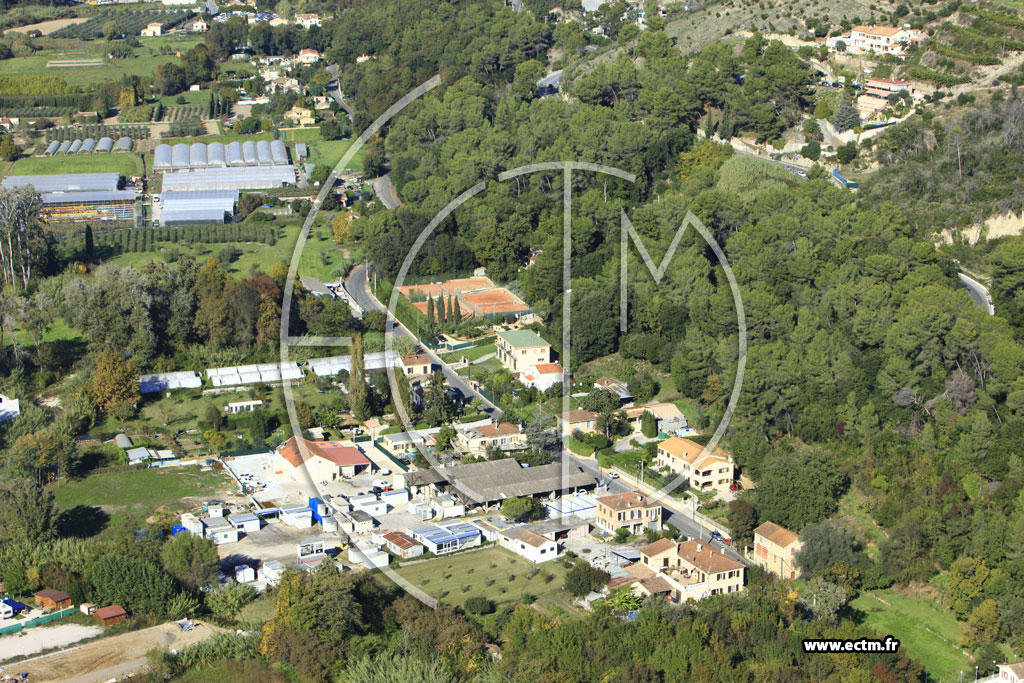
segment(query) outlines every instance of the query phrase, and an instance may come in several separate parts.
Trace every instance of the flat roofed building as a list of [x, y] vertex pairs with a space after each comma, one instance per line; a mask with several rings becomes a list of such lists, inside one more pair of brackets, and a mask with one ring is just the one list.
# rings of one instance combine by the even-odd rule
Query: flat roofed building
[[502, 532], [498, 536], [498, 545], [503, 547], [521, 556], [534, 563], [540, 563], [556, 559], [558, 555], [558, 543], [542, 536], [524, 527], [516, 527]]
[[28, 185], [32, 185], [37, 193], [60, 192], [107, 191], [118, 190], [119, 175], [115, 173], [82, 173], [76, 174], [31, 175], [9, 176], [0, 181], [0, 185], [7, 189]]

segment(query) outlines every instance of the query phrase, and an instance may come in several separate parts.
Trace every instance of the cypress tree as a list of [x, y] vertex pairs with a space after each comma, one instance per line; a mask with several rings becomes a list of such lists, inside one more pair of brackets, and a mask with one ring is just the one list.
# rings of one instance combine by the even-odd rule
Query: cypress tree
[[462, 314], [459, 300], [455, 295], [452, 302], [453, 320], [453, 324], [459, 324], [462, 319]]
[[435, 322], [434, 307], [434, 303], [433, 298], [428, 296], [427, 301], [426, 313], [428, 324], [432, 326]]
[[90, 225], [86, 225], [85, 230], [85, 253], [87, 258], [92, 259], [94, 252], [94, 240], [93, 231]]
[[356, 335], [353, 340], [351, 351], [351, 370], [349, 380], [349, 402], [350, 410], [355, 418], [361, 421], [370, 417], [371, 413], [368, 390], [364, 375], [363, 342], [361, 335]]

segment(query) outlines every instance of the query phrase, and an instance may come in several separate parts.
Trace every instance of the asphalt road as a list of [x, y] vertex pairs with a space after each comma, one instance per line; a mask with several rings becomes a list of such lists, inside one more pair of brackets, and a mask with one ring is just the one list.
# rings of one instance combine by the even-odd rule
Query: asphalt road
[[346, 113], [350, 121], [354, 120], [354, 109], [342, 96], [338, 79], [339, 64], [327, 65], [327, 69], [332, 77], [335, 88], [329, 88], [328, 92], [335, 101], [337, 101]]
[[[364, 265], [359, 265], [352, 270], [345, 282], [345, 289], [356, 303], [365, 311], [370, 310], [386, 311], [386, 306], [374, 298], [369, 289], [368, 276], [368, 267]], [[503, 411], [470, 386], [466, 379], [459, 375], [445, 363], [441, 359], [438, 355], [426, 347], [424, 351], [431, 359], [432, 363], [440, 367], [449, 385], [460, 390], [467, 399], [479, 398], [487, 411], [494, 417], [498, 417]], [[396, 327], [397, 333], [410, 339], [415, 346], [422, 346], [416, 336], [396, 319]]]
[[990, 293], [984, 285], [963, 273], [958, 273], [959, 278], [968, 291], [976, 305], [985, 309], [989, 315], [994, 315], [995, 312]]
[[369, 181], [377, 197], [379, 197], [384, 206], [389, 209], [396, 209], [403, 204], [398, 198], [390, 179], [389, 173]]
[[[699, 538], [708, 539], [708, 531], [695, 522], [689, 515], [684, 513], [681, 503], [679, 508], [663, 505], [667, 514], [663, 519], [663, 523], [667, 523], [678, 529], [680, 533], [690, 538]], [[575, 463], [591, 474], [599, 479], [609, 480], [607, 475], [602, 472], [594, 460], [580, 458], [563, 448], [563, 458]], [[620, 479], [611, 479], [608, 489], [610, 493], [620, 493], [634, 490], [630, 484]], [[751, 562], [720, 542], [711, 543], [717, 549], [723, 551], [730, 557], [750, 566]]]

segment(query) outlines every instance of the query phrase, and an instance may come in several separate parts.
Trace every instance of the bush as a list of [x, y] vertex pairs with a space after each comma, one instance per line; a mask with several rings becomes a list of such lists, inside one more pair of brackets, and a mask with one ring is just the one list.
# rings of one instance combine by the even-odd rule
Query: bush
[[495, 605], [493, 601], [483, 596], [473, 596], [466, 599], [464, 606], [467, 612], [480, 615], [493, 613], [495, 609]]

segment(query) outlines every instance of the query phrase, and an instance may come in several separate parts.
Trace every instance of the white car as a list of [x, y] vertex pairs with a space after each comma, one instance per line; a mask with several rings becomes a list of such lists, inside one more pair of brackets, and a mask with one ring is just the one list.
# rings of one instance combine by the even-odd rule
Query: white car
[[379, 473], [383, 476], [386, 476], [391, 474], [392, 473], [390, 469], [384, 468], [382, 469], [381, 469]]
[[619, 474], [614, 471], [610, 471], [607, 476], [611, 479], [617, 479], [619, 478]]
[[383, 489], [390, 489], [392, 485], [385, 480], [381, 479], [376, 479], [372, 481], [373, 486], [379, 487]]

